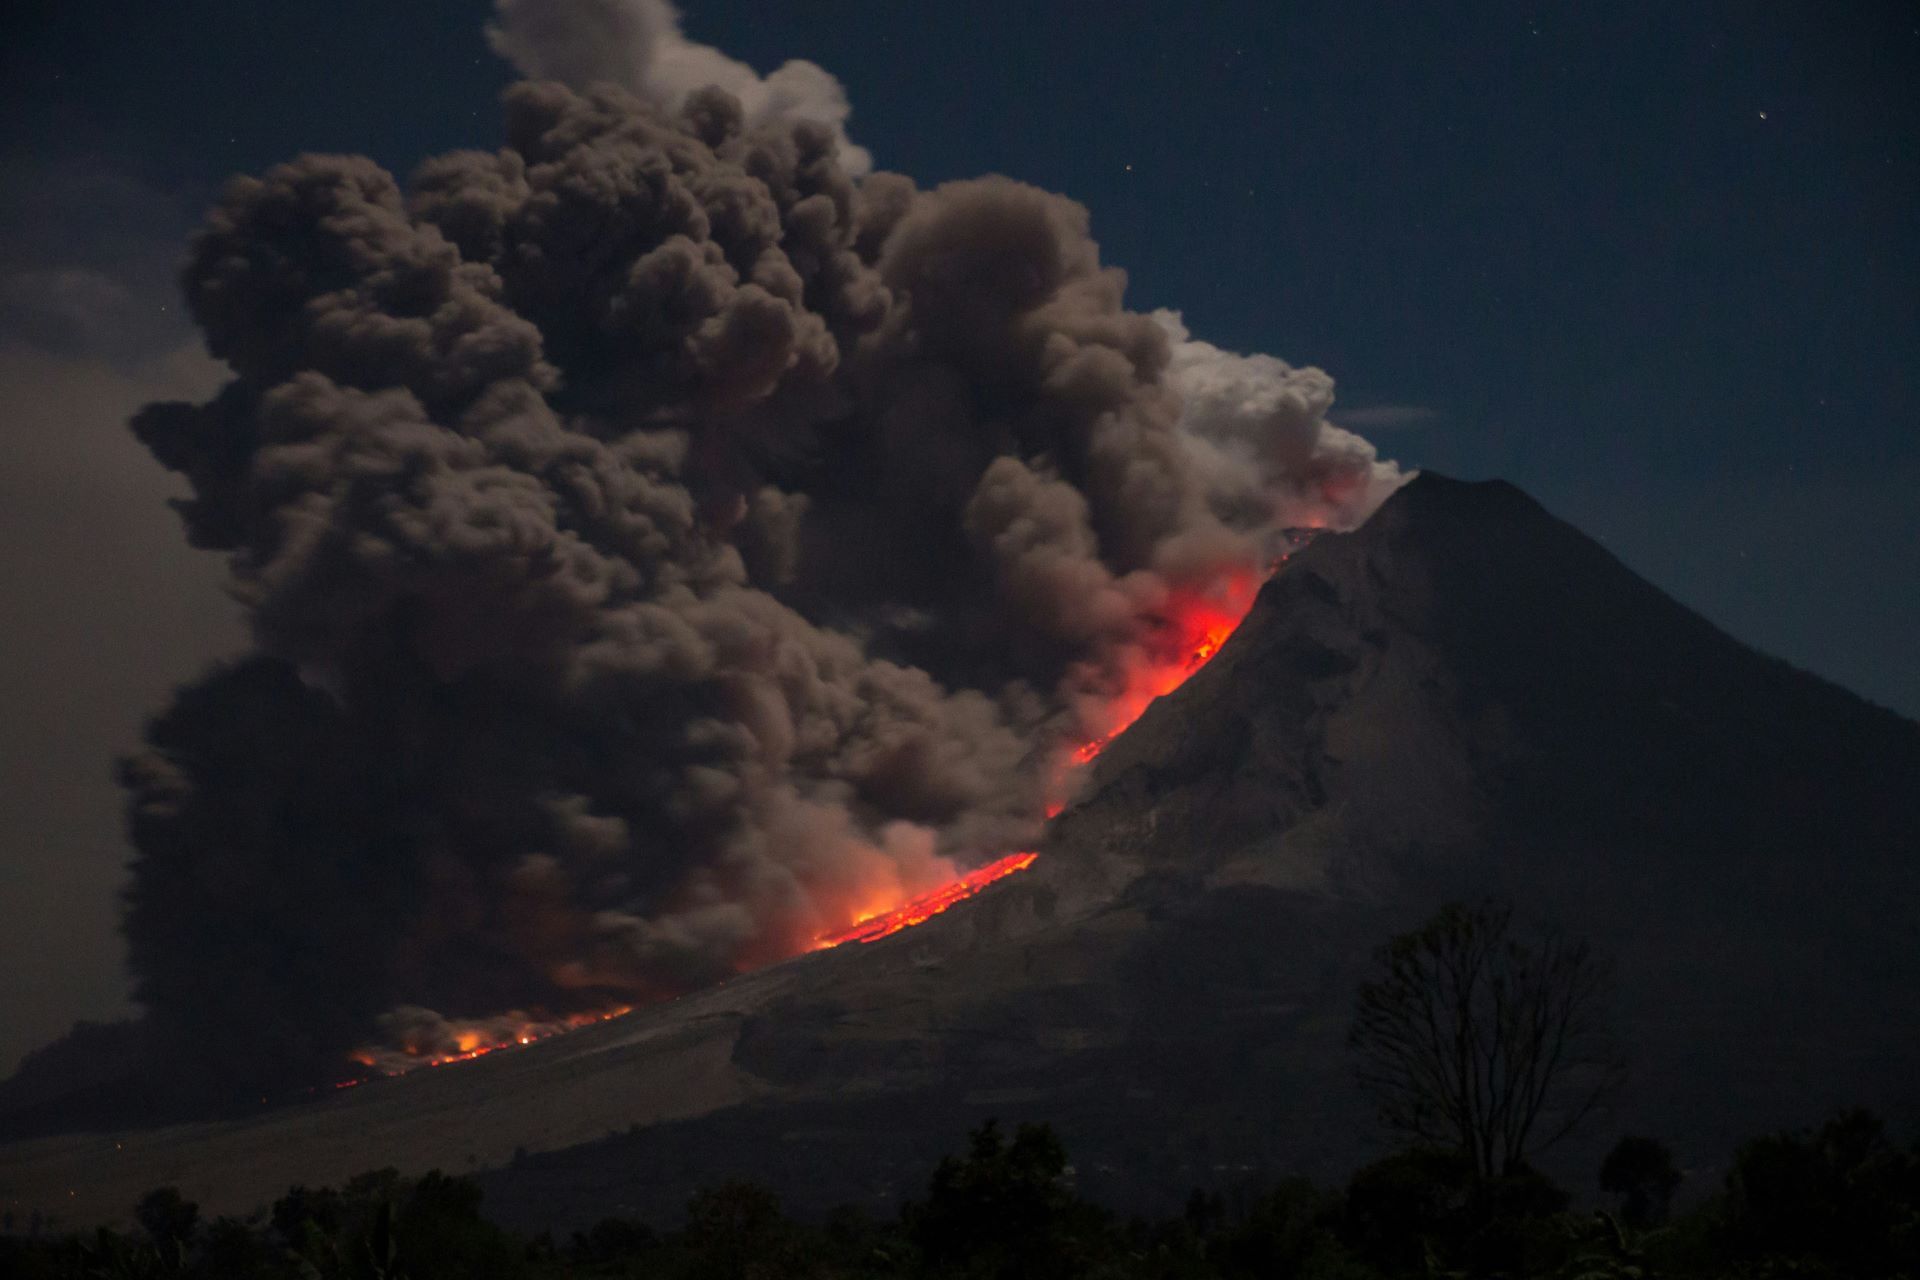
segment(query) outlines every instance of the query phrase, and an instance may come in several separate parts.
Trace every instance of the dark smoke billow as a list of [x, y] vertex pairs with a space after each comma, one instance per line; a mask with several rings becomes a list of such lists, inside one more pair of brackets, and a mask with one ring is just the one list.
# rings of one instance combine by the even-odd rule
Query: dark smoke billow
[[[183, 282], [193, 313], [234, 378], [210, 403], [151, 405], [132, 425], [157, 458], [192, 484], [179, 510], [193, 544], [225, 553], [257, 647], [182, 691], [123, 769], [136, 848], [125, 923], [138, 997], [175, 1053], [250, 1079], [321, 1070], [387, 1028], [529, 1010], [545, 1017], [656, 998], [795, 953], [874, 898], [925, 889], [1034, 837], [1063, 751], [1103, 732], [1132, 671], [1159, 657], [1174, 607], [1262, 571], [1283, 526], [1357, 523], [1401, 480], [1364, 442], [1324, 422], [1332, 387], [1323, 374], [1191, 342], [1176, 315], [1127, 312], [1122, 272], [1101, 263], [1081, 205], [1000, 177], [922, 190], [847, 153], [845, 100], [827, 73], [796, 63], [766, 79], [681, 36], [673, 10], [653, 0], [561, 7], [503, 0], [494, 43], [522, 66], [594, 83], [526, 80], [505, 93], [505, 146], [428, 159], [404, 187], [364, 157], [308, 156], [230, 185], [193, 243]], [[581, 13], [637, 42], [622, 62], [557, 18]]]

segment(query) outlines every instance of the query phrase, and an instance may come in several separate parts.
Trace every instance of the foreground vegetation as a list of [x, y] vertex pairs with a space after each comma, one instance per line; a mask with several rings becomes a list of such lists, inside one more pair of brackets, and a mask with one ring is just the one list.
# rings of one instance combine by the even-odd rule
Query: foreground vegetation
[[543, 1280], [561, 1277], [646, 1277], [650, 1280], [1149, 1280], [1365, 1280], [1390, 1277], [1563, 1277], [1567, 1280], [1800, 1277], [1920, 1278], [1920, 1140], [1900, 1148], [1867, 1111], [1844, 1112], [1815, 1131], [1764, 1136], [1743, 1145], [1719, 1188], [1699, 1189], [1689, 1212], [1669, 1216], [1682, 1179], [1665, 1145], [1644, 1136], [1621, 1140], [1596, 1172], [1604, 1210], [1573, 1212], [1568, 1193], [1535, 1170], [1533, 1157], [1588, 1118], [1619, 1081], [1618, 1059], [1605, 1016], [1606, 968], [1584, 944], [1547, 929], [1524, 934], [1507, 905], [1454, 905], [1379, 949], [1377, 975], [1359, 989], [1350, 1041], [1384, 1127], [1404, 1148], [1333, 1189], [1296, 1179], [1232, 1197], [1196, 1191], [1176, 1218], [1123, 1218], [1078, 1196], [1066, 1150], [1046, 1125], [1023, 1125], [1009, 1138], [991, 1121], [972, 1134], [968, 1151], [935, 1167], [923, 1195], [886, 1220], [848, 1209], [820, 1221], [795, 1221], [766, 1188], [735, 1182], [695, 1193], [678, 1228], [610, 1218], [566, 1242], [516, 1237], [485, 1218], [477, 1184], [438, 1173], [407, 1180], [391, 1169], [360, 1175], [338, 1189], [293, 1187], [265, 1213], [208, 1222], [172, 1187], [150, 1192], [135, 1209], [138, 1231], [49, 1238], [33, 1223], [0, 1222], [0, 1277], [116, 1277], [128, 1280]]
[[1896, 1147], [1873, 1116], [1853, 1111], [1812, 1132], [1766, 1136], [1744, 1146], [1718, 1191], [1671, 1221], [1666, 1212], [1679, 1180], [1662, 1145], [1642, 1138], [1623, 1141], [1600, 1171], [1610, 1207], [1600, 1212], [1571, 1212], [1566, 1193], [1530, 1169], [1479, 1179], [1461, 1155], [1413, 1149], [1362, 1169], [1343, 1189], [1290, 1180], [1235, 1202], [1196, 1192], [1180, 1216], [1157, 1221], [1115, 1216], [1075, 1195], [1067, 1153], [1048, 1127], [1023, 1125], [1009, 1138], [991, 1123], [974, 1133], [967, 1153], [940, 1162], [921, 1197], [884, 1221], [846, 1210], [818, 1223], [789, 1219], [771, 1191], [738, 1182], [700, 1191], [674, 1229], [611, 1218], [563, 1243], [514, 1236], [485, 1219], [477, 1185], [437, 1173], [407, 1180], [388, 1170], [359, 1176], [340, 1189], [293, 1188], [265, 1214], [206, 1222], [171, 1188], [152, 1192], [138, 1205], [136, 1231], [0, 1240], [0, 1274], [12, 1277], [256, 1277], [292, 1280], [537, 1280], [549, 1277], [647, 1277], [665, 1280], [825, 1280], [830, 1277], [1027, 1278], [1363, 1278], [1408, 1276], [1679, 1277], [1920, 1277], [1920, 1144]]

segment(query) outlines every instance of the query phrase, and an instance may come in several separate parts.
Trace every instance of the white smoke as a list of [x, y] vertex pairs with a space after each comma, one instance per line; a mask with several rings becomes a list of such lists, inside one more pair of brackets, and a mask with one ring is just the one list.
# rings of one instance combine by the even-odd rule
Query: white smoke
[[1180, 427], [1220, 517], [1233, 525], [1356, 527], [1413, 474], [1378, 458], [1373, 444], [1325, 419], [1335, 399], [1333, 378], [1317, 367], [1294, 367], [1271, 355], [1239, 355], [1191, 337], [1179, 312], [1163, 309], [1152, 313], [1173, 344], [1167, 379], [1181, 399]]

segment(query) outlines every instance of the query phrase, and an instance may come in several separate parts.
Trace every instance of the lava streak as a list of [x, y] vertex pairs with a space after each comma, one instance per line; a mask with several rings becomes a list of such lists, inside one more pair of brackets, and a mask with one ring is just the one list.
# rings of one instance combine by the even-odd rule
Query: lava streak
[[1132, 725], [1155, 700], [1178, 689], [1192, 674], [1212, 659], [1250, 611], [1262, 579], [1250, 570], [1228, 574], [1205, 591], [1179, 590], [1169, 601], [1158, 628], [1149, 638], [1140, 659], [1125, 671], [1121, 688], [1100, 706], [1092, 735], [1072, 749], [1069, 757], [1076, 766], [1091, 762], [1112, 740]]
[[814, 949], [826, 949], [849, 942], [869, 943], [918, 924], [977, 894], [988, 885], [1030, 866], [1038, 856], [1036, 852], [1015, 852], [966, 874], [955, 881], [892, 908], [876, 910], [863, 915], [847, 929], [819, 937]]
[[[1250, 570], [1231, 572], [1206, 588], [1177, 590], [1164, 608], [1161, 622], [1122, 677], [1121, 687], [1100, 700], [1088, 724], [1089, 737], [1064, 749], [1044, 815], [1050, 820], [1065, 807], [1070, 773], [1094, 760], [1114, 738], [1134, 724], [1156, 699], [1174, 691], [1215, 656], [1250, 611], [1265, 576]], [[1039, 855], [1025, 851], [1006, 855], [935, 890], [894, 906], [873, 908], [858, 916], [848, 928], [819, 935], [812, 948], [818, 951], [850, 942], [870, 943], [920, 923], [981, 892], [986, 886], [1032, 865]], [[1287, 548], [1271, 564], [1275, 569], [1313, 535], [1311, 530], [1288, 531]]]
[[[377, 1047], [362, 1048], [350, 1056], [353, 1062], [380, 1076], [398, 1076], [421, 1067], [432, 1067], [468, 1061], [502, 1049], [529, 1044], [631, 1013], [632, 1006], [622, 1005], [602, 1010], [576, 1013], [553, 1018], [536, 1018], [519, 1012], [473, 1022], [445, 1024], [429, 1041], [408, 1039], [398, 1048]], [[338, 1088], [362, 1083], [357, 1079], [340, 1082]]]

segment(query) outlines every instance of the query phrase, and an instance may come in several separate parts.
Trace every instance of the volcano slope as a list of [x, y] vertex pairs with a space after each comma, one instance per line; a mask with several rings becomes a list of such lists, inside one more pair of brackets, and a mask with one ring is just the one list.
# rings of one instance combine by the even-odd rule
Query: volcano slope
[[1323, 536], [1281, 569], [1221, 654], [1099, 756], [1076, 804], [1053, 823], [1037, 865], [923, 925], [878, 942], [819, 953], [563, 1039], [225, 1125], [48, 1139], [0, 1150], [0, 1201], [63, 1209], [70, 1220], [113, 1216], [149, 1186], [172, 1181], [211, 1210], [245, 1210], [298, 1181], [329, 1181], [376, 1164], [481, 1172], [493, 1212], [521, 1226], [573, 1227], [615, 1211], [670, 1219], [694, 1185], [736, 1175], [769, 1183], [802, 1210], [858, 1201], [888, 1210], [981, 1118], [1050, 1120], [1064, 1133], [1084, 1192], [1114, 1205], [1164, 1206], [1192, 1188], [1298, 1172], [1336, 1175], [1379, 1149], [1343, 1043], [1352, 999], [1376, 945], [1445, 901], [1490, 894], [1594, 942], [1615, 964], [1614, 1018], [1632, 1075], [1612, 1109], [1557, 1154], [1558, 1172], [1585, 1186], [1598, 1149], [1626, 1130], [1658, 1134], [1704, 1179], [1740, 1137], [1858, 1103], [1910, 1123], [1920, 1071], [1920, 726], [1744, 646], [1668, 598], [1511, 486], [1421, 476], [1354, 534]]

